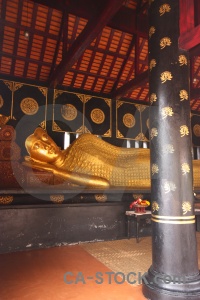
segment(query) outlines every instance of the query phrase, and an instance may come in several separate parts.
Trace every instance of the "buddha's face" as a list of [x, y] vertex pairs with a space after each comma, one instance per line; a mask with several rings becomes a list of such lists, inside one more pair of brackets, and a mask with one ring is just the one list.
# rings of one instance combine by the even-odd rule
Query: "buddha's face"
[[27, 138], [25, 144], [26, 147], [28, 152], [32, 158], [43, 162], [53, 163], [60, 155], [61, 154], [61, 150], [42, 128], [37, 128], [34, 133]]

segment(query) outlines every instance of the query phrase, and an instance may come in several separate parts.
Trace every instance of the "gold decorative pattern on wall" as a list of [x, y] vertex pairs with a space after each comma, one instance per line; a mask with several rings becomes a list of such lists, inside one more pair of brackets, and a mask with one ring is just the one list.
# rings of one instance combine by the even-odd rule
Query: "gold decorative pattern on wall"
[[152, 164], [151, 170], [152, 176], [159, 173], [159, 168], [157, 164]]
[[165, 154], [173, 154], [175, 150], [173, 145], [171, 144], [167, 144], [163, 146], [162, 152]]
[[154, 137], [158, 136], [158, 129], [156, 128], [152, 128], [150, 132], [150, 137], [151, 141]]
[[159, 210], [159, 206], [157, 202], [155, 201], [153, 201], [152, 204], [152, 212], [160, 211]]
[[190, 173], [190, 167], [188, 163], [183, 163], [181, 166], [181, 170], [183, 175], [187, 175], [185, 174]]
[[59, 204], [63, 203], [64, 199], [64, 195], [50, 195], [50, 198], [51, 202], [56, 203], [54, 204]]
[[0, 94], [0, 108], [3, 106], [4, 102], [3, 98]]
[[62, 105], [61, 109], [61, 113], [64, 119], [70, 121], [74, 120], [77, 116], [77, 110], [74, 105], [70, 104], [65, 104], [63, 105]]
[[106, 202], [107, 200], [107, 195], [103, 194], [95, 194], [94, 196], [96, 201], [99, 202]]
[[7, 205], [11, 204], [13, 201], [13, 196], [7, 195], [5, 196], [0, 196], [0, 204]]
[[200, 137], [200, 125], [199, 124], [195, 124], [197, 125], [194, 125], [193, 130], [193, 132], [196, 137]]
[[164, 183], [163, 188], [165, 193], [167, 193], [172, 192], [176, 190], [176, 186], [174, 182], [170, 181], [167, 181], [167, 179]]
[[105, 119], [105, 115], [103, 111], [101, 109], [97, 108], [96, 108], [92, 110], [90, 115], [91, 119], [94, 123], [99, 124], [103, 123]]
[[36, 100], [32, 98], [26, 97], [28, 98], [24, 98], [20, 103], [20, 107], [23, 113], [27, 115], [33, 115], [37, 113], [39, 108], [39, 106]]
[[135, 121], [136, 123], [134, 116], [132, 114], [128, 113], [126, 113], [123, 117], [123, 123], [126, 127], [131, 128], [135, 126]]

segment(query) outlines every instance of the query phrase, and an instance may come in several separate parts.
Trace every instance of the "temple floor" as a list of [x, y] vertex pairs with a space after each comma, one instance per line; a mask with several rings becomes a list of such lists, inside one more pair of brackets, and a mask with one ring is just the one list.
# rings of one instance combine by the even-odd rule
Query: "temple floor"
[[[59, 247], [44, 249], [30, 250], [12, 253], [0, 254], [0, 300], [22, 300], [26, 299], [33, 300], [45, 300], [49, 299], [56, 300], [62, 299], [77, 300], [119, 300], [142, 300], [147, 299], [142, 295], [142, 285], [135, 286], [122, 281], [122, 277], [112, 277], [107, 273], [112, 271], [83, 248], [81, 245], [74, 245]], [[200, 233], [197, 233], [198, 253], [200, 267]], [[133, 241], [134, 247], [135, 238], [128, 241]], [[101, 272], [101, 275], [97, 276], [97, 272]], [[147, 238], [142, 238], [141, 242]], [[106, 251], [103, 247], [101, 251]], [[72, 272], [67, 274], [65, 272]]]

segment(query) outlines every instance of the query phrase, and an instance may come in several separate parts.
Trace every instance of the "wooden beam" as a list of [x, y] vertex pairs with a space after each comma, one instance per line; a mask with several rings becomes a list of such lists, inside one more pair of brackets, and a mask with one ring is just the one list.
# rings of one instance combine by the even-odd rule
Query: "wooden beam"
[[195, 25], [194, 22], [194, 0], [179, 0], [180, 12], [179, 26], [180, 28], [180, 35], [184, 34], [184, 33], [188, 32], [193, 29]]
[[138, 75], [138, 76], [131, 80], [111, 94], [111, 98], [114, 99], [118, 99], [123, 96], [130, 91], [131, 91], [138, 88], [139, 87], [143, 86], [144, 84], [148, 82], [148, 70], [146, 70], [146, 71]]
[[192, 88], [190, 92], [190, 97], [191, 99], [195, 99], [200, 98], [200, 88]]
[[198, 26], [194, 28], [188, 32], [185, 33], [180, 36], [179, 41], [179, 46], [180, 48], [188, 51], [200, 44], [200, 25], [198, 25]]
[[[116, 29], [130, 34], [134, 34], [138, 33], [144, 37], [148, 37], [148, 18], [145, 14], [140, 14], [139, 20], [137, 17], [136, 11], [125, 6], [121, 6], [119, 10], [109, 21], [107, 25], [113, 29]], [[98, 13], [99, 9], [105, 1], [101, 0], [73, 0], [66, 4], [68, 13], [88, 20], [92, 18], [95, 13]], [[66, 8], [61, 0], [30, 0], [36, 3], [49, 7], [62, 11]]]
[[65, 75], [81, 56], [85, 50], [96, 37], [100, 33], [107, 23], [119, 9], [124, 1], [122, 0], [109, 0], [101, 13], [99, 12], [96, 16], [95, 14], [91, 20], [89, 20], [87, 24], [83, 30], [79, 35], [70, 48], [68, 52], [64, 55], [62, 60], [56, 68], [52, 75], [50, 79], [49, 86], [55, 88], [57, 84], [61, 83]]

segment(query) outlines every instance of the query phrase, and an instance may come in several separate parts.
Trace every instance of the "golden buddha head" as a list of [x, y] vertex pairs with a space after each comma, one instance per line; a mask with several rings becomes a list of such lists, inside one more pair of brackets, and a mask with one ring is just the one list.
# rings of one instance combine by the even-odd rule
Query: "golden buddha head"
[[46, 131], [41, 128], [36, 128], [36, 129], [33, 134], [32, 134], [26, 139], [25, 144], [27, 151], [32, 159], [35, 160], [47, 163], [52, 163], [56, 161], [59, 157], [61, 153], [60, 149], [56, 144], [48, 135]]

